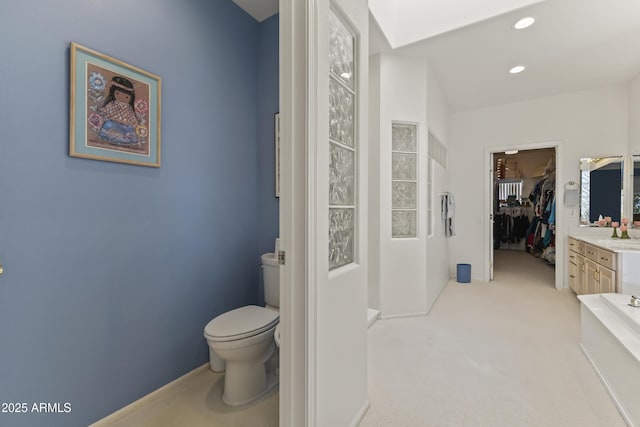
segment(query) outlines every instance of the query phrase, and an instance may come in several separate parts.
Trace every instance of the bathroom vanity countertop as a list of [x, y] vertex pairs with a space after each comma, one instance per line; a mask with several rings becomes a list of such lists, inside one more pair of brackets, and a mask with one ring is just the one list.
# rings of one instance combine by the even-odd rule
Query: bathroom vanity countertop
[[600, 236], [570, 235], [570, 237], [607, 250], [615, 252], [640, 252], [640, 239], [620, 239], [604, 238]]

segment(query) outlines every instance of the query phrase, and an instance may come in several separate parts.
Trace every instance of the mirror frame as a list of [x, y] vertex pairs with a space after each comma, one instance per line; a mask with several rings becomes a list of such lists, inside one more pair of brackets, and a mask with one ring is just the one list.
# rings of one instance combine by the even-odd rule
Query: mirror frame
[[[612, 221], [621, 221], [622, 218], [626, 217], [628, 203], [625, 201], [630, 200], [626, 190], [629, 188], [627, 177], [627, 171], [630, 169], [627, 165], [627, 156], [620, 155], [616, 156], [608, 156], [580, 157], [579, 168], [580, 197], [579, 206], [579, 213], [578, 220], [580, 227], [591, 227], [598, 226], [597, 221], [591, 222], [589, 217], [584, 222], [583, 209], [584, 194], [583, 167], [584, 161], [591, 162], [592, 160], [599, 161], [607, 159], [613, 159], [608, 164], [615, 162], [620, 164], [620, 184], [621, 188], [620, 197], [620, 218], [612, 218]], [[599, 168], [587, 170], [590, 172]], [[608, 213], [602, 213], [600, 214], [608, 215]]]
[[[634, 154], [627, 157], [629, 167], [627, 168], [628, 172], [628, 181], [627, 190], [625, 193], [626, 200], [628, 200], [628, 203], [625, 203], [626, 214], [625, 216], [631, 220], [629, 221], [640, 221], [640, 213], [634, 215], [634, 202], [635, 194], [640, 194], [640, 188], [638, 188], [638, 192], [635, 193], [634, 183], [635, 179], [635, 164], [638, 163], [638, 169], [640, 169], [640, 154]], [[640, 175], [638, 177], [640, 180]]]

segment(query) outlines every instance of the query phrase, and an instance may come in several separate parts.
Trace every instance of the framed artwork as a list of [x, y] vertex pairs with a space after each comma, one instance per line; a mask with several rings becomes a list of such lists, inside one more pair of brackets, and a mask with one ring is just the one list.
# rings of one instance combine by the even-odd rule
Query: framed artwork
[[74, 43], [71, 43], [70, 52], [71, 63], [70, 72], [70, 156], [153, 167], [160, 167], [161, 151], [160, 125], [161, 113], [161, 77]]
[[280, 197], [280, 114], [276, 113], [274, 117], [274, 130], [275, 152], [275, 197], [278, 198]]

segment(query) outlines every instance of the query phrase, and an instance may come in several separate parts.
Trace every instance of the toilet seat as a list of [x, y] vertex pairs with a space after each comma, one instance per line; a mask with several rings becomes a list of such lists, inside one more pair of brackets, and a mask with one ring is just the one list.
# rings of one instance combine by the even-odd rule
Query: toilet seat
[[278, 323], [274, 332], [274, 337], [277, 347], [280, 347], [280, 323]]
[[250, 305], [235, 309], [217, 316], [206, 325], [204, 333], [207, 338], [213, 341], [221, 342], [238, 340], [256, 335], [276, 326], [279, 320], [279, 313], [259, 306]]

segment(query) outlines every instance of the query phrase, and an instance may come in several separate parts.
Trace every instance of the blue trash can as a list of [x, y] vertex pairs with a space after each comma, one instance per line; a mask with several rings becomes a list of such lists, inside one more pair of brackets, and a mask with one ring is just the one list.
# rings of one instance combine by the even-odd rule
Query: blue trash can
[[470, 283], [471, 281], [471, 264], [464, 264], [460, 263], [462, 264], [457, 264], [457, 282], [460, 283]]

